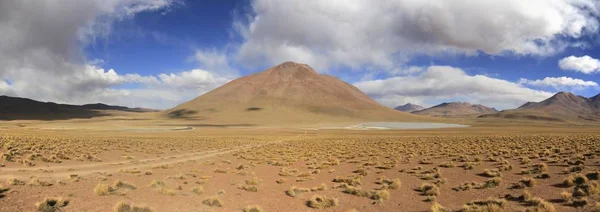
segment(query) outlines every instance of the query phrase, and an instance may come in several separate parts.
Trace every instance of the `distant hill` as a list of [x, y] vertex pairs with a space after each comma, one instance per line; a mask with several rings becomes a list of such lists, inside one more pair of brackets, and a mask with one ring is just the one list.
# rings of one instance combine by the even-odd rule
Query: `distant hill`
[[101, 110], [115, 110], [131, 112], [157, 112], [161, 110], [136, 107], [137, 108], [131, 108], [122, 106], [118, 106], [108, 105], [101, 103], [97, 103], [93, 104], [88, 104], [82, 105], [80, 106], [86, 109]]
[[554, 121], [593, 121], [595, 122], [600, 121], [600, 95], [589, 98], [573, 94], [569, 92], [560, 92], [547, 99], [540, 102], [528, 102], [516, 109], [503, 111], [495, 114], [489, 114], [480, 116], [480, 118], [499, 118], [522, 119]]
[[447, 117], [464, 116], [477, 115], [490, 113], [494, 113], [498, 112], [496, 109], [479, 104], [473, 105], [469, 103], [463, 102], [451, 102], [447, 103], [443, 103], [426, 109], [412, 112], [415, 114], [434, 116], [442, 116]]
[[405, 112], [412, 112], [421, 110], [425, 109], [425, 108], [419, 105], [411, 104], [412, 103], [407, 103], [407, 104], [399, 106], [395, 108], [394, 109]]
[[102, 111], [114, 111], [137, 112], [149, 112], [153, 110], [138, 108], [131, 108], [107, 105], [99, 103], [95, 104], [79, 105], [59, 104], [51, 102], [41, 102], [26, 98], [4, 96], [0, 96], [0, 120], [57, 120], [79, 118], [89, 118], [101, 116], [106, 116], [111, 114]]
[[261, 72], [239, 78], [228, 83], [190, 101], [163, 112], [164, 117], [185, 119], [200, 120], [216, 123], [255, 124], [290, 124], [305, 123], [348, 122], [360, 120], [381, 121], [399, 120], [412, 121], [427, 120], [427, 118], [387, 108], [373, 100], [357, 88], [332, 76], [319, 74], [308, 65], [291, 62], [285, 62]]

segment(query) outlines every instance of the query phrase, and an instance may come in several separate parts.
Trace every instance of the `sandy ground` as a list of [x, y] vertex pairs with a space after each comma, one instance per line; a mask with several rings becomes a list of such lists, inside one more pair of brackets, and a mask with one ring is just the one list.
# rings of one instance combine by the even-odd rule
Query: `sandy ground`
[[[526, 191], [552, 205], [556, 211], [592, 211], [598, 199], [597, 193], [586, 195], [587, 206], [577, 208], [561, 199], [561, 191], [573, 192], [576, 187], [563, 185], [564, 179], [579, 172], [584, 174], [599, 170], [600, 136], [596, 135], [599, 129], [594, 127], [541, 125], [513, 126], [476, 125], [466, 128], [414, 130], [307, 130], [306, 126], [278, 128], [274, 127], [195, 127], [189, 130], [168, 130], [189, 127], [185, 124], [165, 127], [165, 123], [130, 120], [92, 122], [84, 120], [80, 121], [49, 122], [1, 123], [0, 153], [16, 152], [10, 160], [0, 159], [0, 188], [0, 211], [36, 211], [36, 203], [44, 199], [61, 197], [71, 202], [59, 211], [111, 211], [119, 201], [150, 207], [156, 211], [241, 211], [248, 206], [257, 205], [264, 211], [314, 211], [307, 203], [314, 195], [336, 198], [337, 204], [322, 211], [429, 211], [434, 201], [452, 210], [460, 210], [468, 202], [493, 198], [505, 200], [504, 211], [523, 211], [537, 206], [528, 202], [504, 198], [508, 194], [519, 196]], [[463, 183], [482, 183], [493, 178], [481, 175], [487, 170], [494, 169], [507, 164], [513, 169], [501, 171], [500, 184], [494, 187], [461, 191], [456, 190]], [[348, 193], [343, 184], [334, 179], [357, 179], [361, 183], [353, 186], [367, 194], [363, 196]], [[535, 178], [540, 173], [521, 173], [543, 163], [547, 165], [548, 179]], [[432, 196], [424, 195], [419, 189], [424, 184], [438, 184], [439, 194]], [[534, 178], [536, 185], [526, 188], [510, 188], [524, 178]], [[100, 195], [95, 190], [101, 183], [112, 187], [112, 191]], [[572, 167], [582, 167], [568, 164], [584, 157], [583, 170], [572, 171]], [[204, 201], [212, 197], [219, 198], [222, 206], [211, 206]], [[382, 179], [398, 180], [402, 183], [397, 187], [386, 184]], [[385, 191], [388, 195], [379, 199], [370, 193]], [[131, 186], [114, 186], [115, 181], [125, 182]], [[293, 188], [297, 188], [294, 196], [285, 193]], [[163, 182], [158, 186], [149, 186], [156, 181]], [[466, 164], [473, 165], [470, 169], [461, 166]]]

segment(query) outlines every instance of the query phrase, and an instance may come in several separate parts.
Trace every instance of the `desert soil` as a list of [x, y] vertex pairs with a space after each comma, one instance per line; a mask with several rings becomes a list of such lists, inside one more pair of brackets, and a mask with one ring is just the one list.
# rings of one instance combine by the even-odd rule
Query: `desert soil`
[[[142, 128], [137, 124], [118, 123], [119, 127], [107, 128], [83, 124], [38, 124], [28, 123], [28, 127], [18, 127], [13, 123], [6, 123], [0, 135], [0, 165], [0, 211], [37, 211], [36, 203], [48, 198], [69, 200], [69, 204], [58, 209], [62, 211], [113, 211], [118, 202], [122, 201], [159, 211], [241, 211], [252, 205], [268, 211], [430, 211], [433, 205], [440, 205], [453, 211], [465, 210], [466, 204], [481, 200], [472, 207], [498, 207], [505, 211], [524, 211], [529, 209], [552, 208], [556, 211], [592, 211], [597, 209], [599, 190], [598, 178], [600, 147], [598, 128], [541, 125], [537, 127], [507, 126], [475, 126], [466, 128], [415, 130], [307, 130], [303, 127], [250, 127], [242, 128], [205, 127], [182, 131], [140, 131], [116, 130], [124, 126]], [[325, 201], [322, 205], [309, 204], [310, 199], [320, 195]], [[430, 185], [435, 188], [424, 192], [423, 185]]]

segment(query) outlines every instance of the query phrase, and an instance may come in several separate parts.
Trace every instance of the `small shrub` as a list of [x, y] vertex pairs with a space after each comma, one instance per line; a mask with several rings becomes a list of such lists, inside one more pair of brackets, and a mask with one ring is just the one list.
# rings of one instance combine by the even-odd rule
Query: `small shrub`
[[451, 210], [444, 207], [440, 204], [438, 202], [434, 202], [430, 209], [430, 212], [451, 212]]
[[424, 184], [420, 187], [420, 191], [421, 191], [423, 195], [430, 196], [435, 196], [439, 195], [439, 187], [433, 184]]
[[482, 184], [480, 188], [490, 188], [498, 186], [501, 182], [501, 178], [496, 177], [496, 178], [491, 179], [486, 181]]
[[61, 208], [65, 207], [69, 204], [69, 200], [65, 200], [61, 197], [57, 198], [46, 198], [42, 201], [36, 203], [37, 211], [44, 212], [50, 212], [61, 211]]
[[244, 212], [263, 212], [262, 208], [259, 206], [255, 205], [253, 206], [248, 206], [243, 209]]
[[119, 201], [113, 208], [114, 212], [154, 212], [154, 208], [153, 210], [151, 207], [144, 205], [137, 205], [129, 203], [127, 203], [123, 201]]
[[499, 170], [495, 169], [485, 169], [483, 173], [481, 174], [482, 176], [491, 177], [501, 177], [501, 172]]
[[286, 194], [291, 197], [295, 197], [300, 194], [303, 193], [308, 192], [311, 190], [307, 188], [299, 188], [295, 186], [293, 186], [289, 188], [291, 189], [286, 190]]
[[114, 190], [108, 185], [100, 183], [101, 184], [97, 184], [93, 191], [94, 191], [95, 194], [99, 196], [103, 196], [111, 194]]
[[244, 182], [248, 185], [258, 185], [263, 181], [257, 178], [253, 178], [248, 180], [247, 180]]
[[505, 206], [506, 202], [504, 200], [500, 199], [490, 199], [486, 200], [480, 200], [474, 201], [467, 203], [463, 206], [462, 212], [497, 212], [502, 211]]
[[563, 202], [568, 204], [571, 203], [571, 202], [573, 198], [573, 194], [567, 191], [563, 191], [562, 193], [561, 191], [561, 198], [563, 201]]
[[214, 207], [222, 207], [224, 205], [223, 203], [218, 196], [212, 196], [205, 199], [204, 199], [202, 203], [209, 206]]
[[201, 186], [197, 186], [193, 188], [192, 191], [194, 193], [198, 195], [200, 195], [204, 193], [204, 188]]
[[325, 196], [317, 195], [316, 195], [311, 198], [311, 199], [307, 201], [307, 206], [313, 208], [319, 209], [323, 209], [333, 207], [338, 205], [339, 203], [337, 199], [335, 198], [330, 198]]

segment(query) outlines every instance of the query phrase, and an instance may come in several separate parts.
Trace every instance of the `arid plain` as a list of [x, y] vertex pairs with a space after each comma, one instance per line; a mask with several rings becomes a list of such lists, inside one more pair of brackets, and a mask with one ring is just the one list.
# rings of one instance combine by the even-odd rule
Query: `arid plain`
[[491, 125], [482, 121], [464, 120], [473, 126], [466, 128], [427, 130], [323, 130], [308, 126], [264, 127], [240, 126], [236, 127], [208, 126], [184, 128], [190, 121], [149, 121], [138, 117], [134, 119], [97, 118], [89, 120], [45, 121], [11, 121], [2, 123], [0, 181], [2, 185], [1, 211], [33, 211], [45, 207], [50, 211], [310, 211], [502, 211], [597, 211], [599, 187], [599, 128], [538, 123], [521, 124], [509, 122]]

